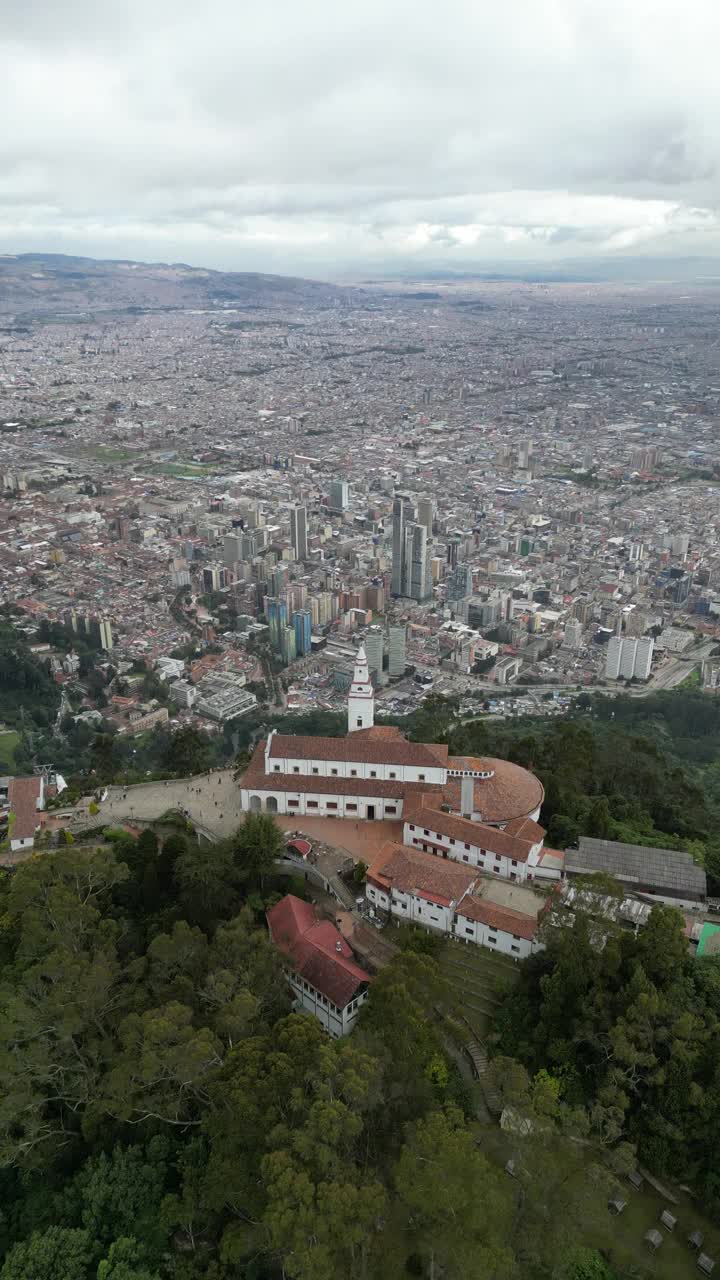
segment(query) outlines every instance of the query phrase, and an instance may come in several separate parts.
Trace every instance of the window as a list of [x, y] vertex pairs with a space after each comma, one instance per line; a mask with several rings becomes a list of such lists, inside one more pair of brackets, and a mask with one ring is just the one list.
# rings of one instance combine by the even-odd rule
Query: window
[[423, 833], [425, 836], [429, 836], [430, 833], [428, 829], [423, 829]]
[[375, 770], [371, 770], [370, 773], [370, 777], [373, 778], [377, 778], [377, 771]]
[[465, 926], [465, 933], [467, 934], [471, 934], [475, 931], [472, 925], [469, 925]]
[[346, 806], [347, 811], [357, 812], [357, 803], [348, 802]]
[[300, 767], [298, 766], [293, 766], [293, 773], [295, 774], [299, 774], [300, 772]]
[[517, 865], [517, 860], [513, 859], [510, 864], [514, 867], [518, 866]]
[[469, 851], [470, 847], [470, 844], [466, 842], [465, 841], [465, 846], [464, 844], [465, 849]]
[[[418, 780], [421, 781], [425, 781], [427, 776], [423, 773], [419, 773], [418, 776]], [[390, 775], [393, 776], [395, 775]]]
[[307, 800], [307, 808], [312, 809], [318, 809], [318, 802], [313, 800]]
[[415, 825], [413, 824], [409, 824], [409, 827], [410, 831], [414, 832], [415, 830]]
[[492, 944], [496, 944], [497, 942], [497, 937], [496, 935], [488, 934], [488, 941]]
[[331, 768], [331, 775], [333, 776], [337, 776], [338, 774], [338, 769], [336, 768]]
[[317, 775], [319, 774], [319, 768], [317, 767], [313, 767], [312, 770], [312, 774]]
[[358, 773], [357, 769], [351, 769], [350, 772], [350, 776], [353, 777], [357, 777]]
[[469, 861], [469, 855], [467, 854], [463, 854], [462, 859], [465, 863]]
[[407, 909], [407, 905], [405, 902], [401, 902], [401, 909], [405, 910]]
[[396, 814], [396, 806], [387, 804], [385, 806], [385, 814]]
[[290, 799], [287, 801], [288, 807], [297, 807], [299, 804], [299, 800], [295, 799]]
[[337, 810], [338, 804], [337, 806], [337, 802], [327, 802], [327, 806], [326, 804], [327, 809], [332, 810]]
[[397, 775], [395, 771], [390, 771], [388, 775], [390, 779], [396, 779]]
[[362, 717], [357, 717], [357, 728], [362, 728], [363, 726], [363, 722]]
[[511, 951], [515, 953], [519, 953], [520, 948], [516, 945], [511, 945]]
[[276, 763], [273, 767], [273, 771], [276, 772], [280, 772], [281, 770], [281, 765]]

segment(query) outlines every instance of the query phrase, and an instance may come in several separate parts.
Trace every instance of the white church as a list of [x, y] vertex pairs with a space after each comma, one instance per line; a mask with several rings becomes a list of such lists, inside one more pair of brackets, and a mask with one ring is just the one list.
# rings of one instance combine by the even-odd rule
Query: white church
[[240, 782], [242, 810], [286, 815], [293, 818], [328, 817], [367, 821], [403, 821], [403, 846], [463, 864], [474, 871], [518, 882], [537, 879], [560, 879], [563, 855], [544, 848], [544, 832], [538, 821], [544, 794], [542, 784], [532, 773], [506, 760], [450, 756], [447, 745], [408, 742], [398, 727], [374, 725], [374, 693], [365, 652], [360, 646], [348, 699], [348, 732], [345, 738], [285, 735], [272, 731], [266, 741], [260, 741]]

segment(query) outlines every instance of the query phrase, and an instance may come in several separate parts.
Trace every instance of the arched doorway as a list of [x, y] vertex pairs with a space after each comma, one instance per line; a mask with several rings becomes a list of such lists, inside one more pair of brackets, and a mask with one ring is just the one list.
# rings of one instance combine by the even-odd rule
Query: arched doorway
[[249, 807], [252, 812], [257, 812], [261, 811], [262, 807], [262, 802], [260, 797], [256, 795], [251, 795], [249, 802]]
[[266, 803], [266, 812], [274, 814], [278, 812], [278, 802], [275, 796], [268, 796]]

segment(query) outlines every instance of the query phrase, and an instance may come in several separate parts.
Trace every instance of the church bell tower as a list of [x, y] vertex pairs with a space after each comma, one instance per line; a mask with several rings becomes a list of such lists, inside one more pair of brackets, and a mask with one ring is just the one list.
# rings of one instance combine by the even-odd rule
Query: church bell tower
[[367, 659], [364, 647], [361, 643], [357, 653], [353, 679], [349, 694], [348, 705], [348, 733], [358, 730], [372, 727], [374, 723], [374, 690], [370, 679]]

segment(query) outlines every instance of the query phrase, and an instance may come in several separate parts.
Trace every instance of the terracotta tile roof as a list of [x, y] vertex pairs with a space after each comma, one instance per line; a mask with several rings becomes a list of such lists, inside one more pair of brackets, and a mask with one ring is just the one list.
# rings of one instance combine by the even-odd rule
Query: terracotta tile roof
[[485, 924], [491, 928], [500, 930], [530, 941], [534, 938], [537, 930], [537, 920], [531, 916], [499, 905], [482, 898], [470, 895], [465, 898], [457, 909], [457, 914], [471, 921]]
[[368, 869], [367, 879], [378, 886], [387, 890], [393, 888], [448, 905], [459, 900], [477, 880], [477, 872], [406, 846], [389, 842], [381, 851]]
[[410, 833], [410, 838], [416, 836], [422, 840], [424, 829], [436, 834], [440, 834], [519, 862], [526, 862], [534, 842], [510, 835], [505, 831], [446, 812], [429, 805], [425, 794], [417, 805], [412, 797], [404, 807], [404, 821], [420, 829]]
[[535, 843], [542, 842], [545, 835], [545, 831], [540, 825], [530, 818], [517, 818], [507, 823], [504, 829], [510, 835], [516, 837]]
[[8, 791], [8, 803], [10, 811], [14, 814], [14, 822], [12, 828], [12, 839], [27, 839], [33, 837], [40, 821], [37, 805], [41, 792], [42, 781], [40, 777], [35, 776], [10, 779]]
[[355, 962], [352, 951], [347, 942], [331, 922], [318, 920], [313, 906], [292, 895], [287, 895], [265, 913], [272, 942], [291, 962], [296, 973], [339, 1008], [343, 1009], [350, 1002], [360, 986], [369, 982], [371, 977]]
[[[509, 761], [495, 758], [451, 757], [447, 761], [449, 769], [473, 769], [479, 771], [493, 771], [493, 778], [475, 780], [475, 805], [485, 821], [492, 824], [529, 816], [543, 803], [544, 789], [539, 779], [529, 771]], [[448, 801], [454, 809], [460, 807], [460, 779], [448, 779]]]
[[[261, 741], [256, 748], [249, 764], [241, 779], [241, 786], [247, 789], [338, 795], [361, 796], [402, 799], [407, 796], [420, 797], [435, 785], [426, 782], [410, 783], [400, 781], [366, 778], [347, 778], [306, 774], [289, 774], [266, 772], [264, 759], [265, 743]], [[441, 795], [441, 785], [437, 783], [437, 792]]]
[[411, 743], [401, 737], [371, 737], [362, 731], [358, 731], [341, 738], [275, 734], [272, 739], [270, 758], [314, 759], [387, 764], [426, 766], [436, 768], [443, 766], [447, 757], [447, 747], [437, 744]]

